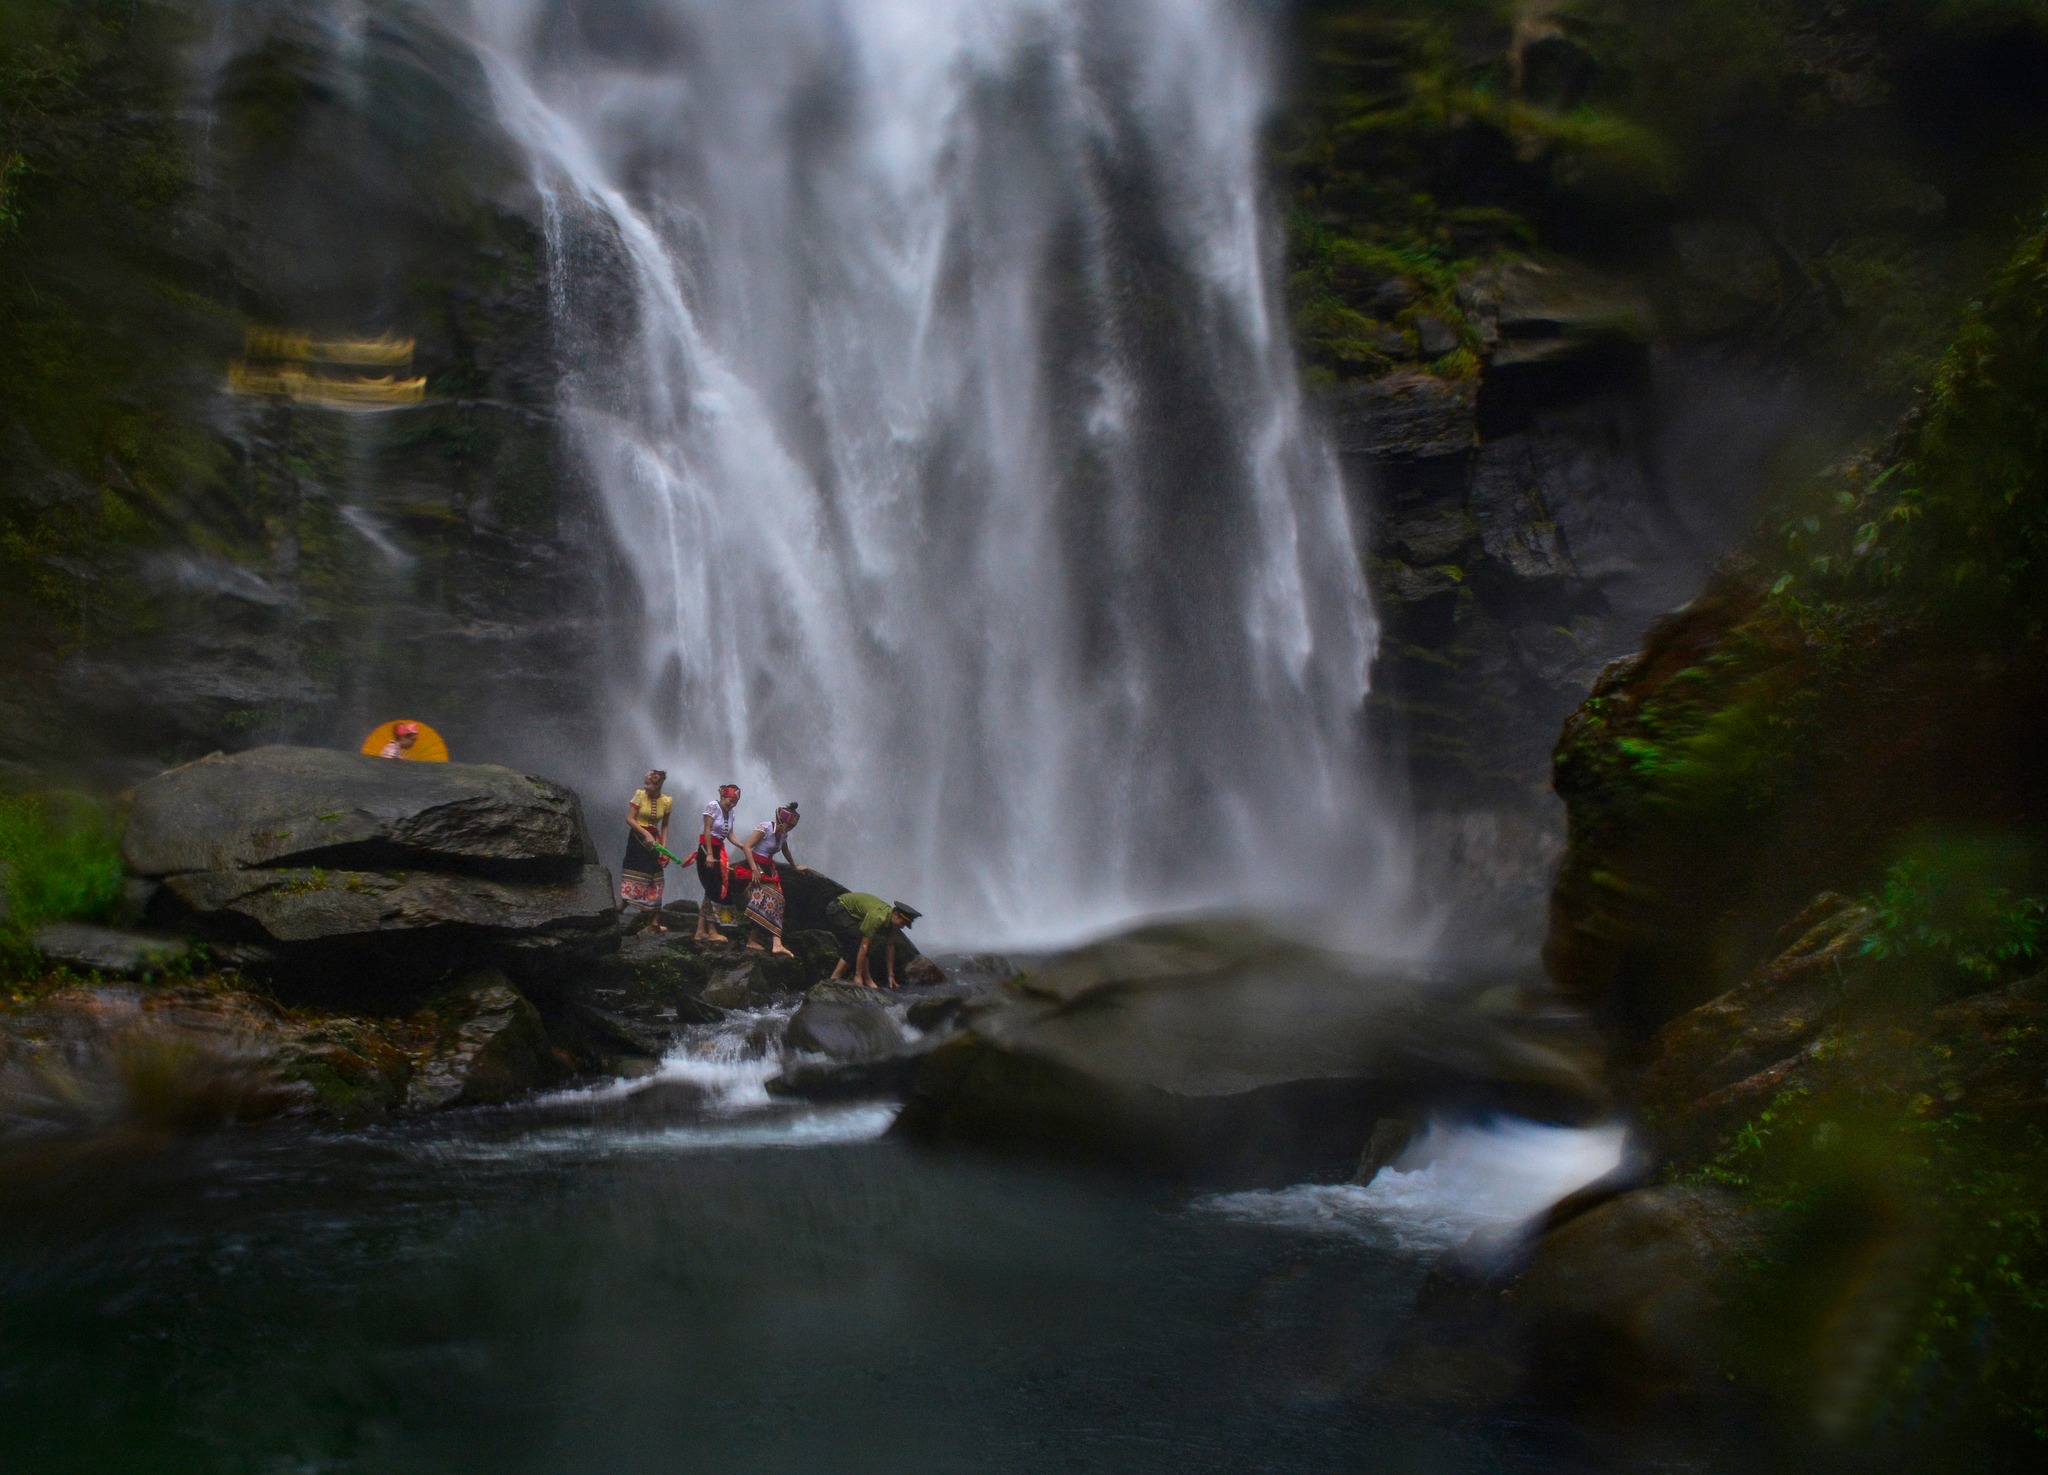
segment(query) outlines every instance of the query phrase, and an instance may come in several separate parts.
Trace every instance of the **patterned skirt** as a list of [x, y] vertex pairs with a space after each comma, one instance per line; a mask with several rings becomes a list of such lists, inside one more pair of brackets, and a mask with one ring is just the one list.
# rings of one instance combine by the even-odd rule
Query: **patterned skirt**
[[745, 913], [746, 920], [760, 926], [776, 938], [782, 937], [785, 911], [785, 896], [778, 876], [768, 873], [756, 877], [749, 889]]
[[664, 888], [664, 871], [658, 855], [639, 834], [630, 832], [621, 874], [620, 901], [623, 906], [658, 912], [662, 904]]

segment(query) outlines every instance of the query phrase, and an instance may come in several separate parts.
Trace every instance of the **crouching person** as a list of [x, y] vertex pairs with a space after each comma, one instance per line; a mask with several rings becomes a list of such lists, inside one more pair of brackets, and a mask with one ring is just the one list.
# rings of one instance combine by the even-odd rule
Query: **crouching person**
[[826, 908], [826, 922], [839, 944], [840, 958], [831, 977], [836, 981], [846, 977], [850, 969], [854, 983], [875, 989], [871, 955], [878, 942], [884, 951], [886, 980], [890, 990], [899, 987], [896, 969], [897, 940], [902, 930], [909, 927], [922, 913], [901, 902], [887, 902], [868, 893], [845, 892], [833, 900]]

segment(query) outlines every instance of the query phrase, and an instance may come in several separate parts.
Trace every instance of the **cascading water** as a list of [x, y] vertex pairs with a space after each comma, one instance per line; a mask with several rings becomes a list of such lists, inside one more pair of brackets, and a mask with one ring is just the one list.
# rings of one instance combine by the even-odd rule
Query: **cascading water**
[[1359, 893], [1384, 851], [1358, 739], [1375, 627], [1335, 463], [1305, 420], [1278, 295], [1260, 152], [1272, 98], [1271, 36], [1256, 8], [1224, 0], [475, 0], [469, 13], [508, 131], [529, 153], [547, 217], [566, 422], [608, 509], [641, 603], [638, 648], [621, 653], [610, 779], [663, 765], [686, 816], [724, 779], [744, 784], [743, 823], [792, 796], [807, 804], [797, 851], [864, 887], [915, 898], [946, 936], [1018, 942], [1068, 936], [1152, 909]]

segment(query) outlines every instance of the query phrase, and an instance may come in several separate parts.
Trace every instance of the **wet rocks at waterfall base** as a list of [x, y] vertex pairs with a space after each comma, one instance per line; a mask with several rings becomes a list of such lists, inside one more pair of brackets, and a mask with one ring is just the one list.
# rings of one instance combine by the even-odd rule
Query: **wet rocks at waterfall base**
[[1586, 1120], [1599, 1115], [1606, 1102], [1589, 1042], [1481, 998], [1446, 998], [1416, 972], [1373, 968], [1357, 960], [1274, 938], [1250, 922], [1214, 922], [1150, 928], [1068, 954], [1017, 978], [967, 1011], [965, 1032], [931, 1050], [921, 1063], [897, 1130], [910, 1137], [1110, 1163], [1203, 1180], [1256, 1184], [1348, 1176], [1381, 1119], [1410, 1109], [1449, 1108], [1513, 1110], [1552, 1120]]
[[216, 982], [147, 988], [105, 984], [76, 985], [0, 1016], [0, 1145], [82, 1131], [185, 1133], [288, 1115], [357, 1121], [395, 1111], [497, 1103], [568, 1077], [575, 1062], [554, 1045], [537, 1010], [501, 973], [481, 972], [436, 995], [404, 1017], [319, 1014], [287, 1008], [262, 995]]

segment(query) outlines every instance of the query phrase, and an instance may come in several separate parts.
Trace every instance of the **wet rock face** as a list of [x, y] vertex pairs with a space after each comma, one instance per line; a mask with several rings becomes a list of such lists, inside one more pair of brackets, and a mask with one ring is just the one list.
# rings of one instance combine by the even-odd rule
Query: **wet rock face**
[[1271, 939], [1249, 926], [1158, 927], [1079, 951], [1014, 981], [970, 1014], [967, 1032], [933, 1050], [921, 1069], [898, 1129], [912, 1136], [1103, 1160], [1221, 1181], [1283, 1182], [1311, 1174], [1349, 1174], [1378, 1119], [1414, 1103], [1511, 1104], [1541, 1114], [1580, 1116], [1597, 1108], [1601, 1092], [1582, 1053], [1520, 1032], [1514, 1022], [1430, 998], [1421, 979]]
[[860, 1062], [881, 1059], [901, 1049], [907, 1040], [902, 1029], [887, 1012], [884, 998], [875, 991], [857, 985], [824, 983], [811, 988], [788, 1026], [783, 1040], [790, 1049], [822, 1055], [839, 1062]]
[[1795, 1085], [1802, 1063], [1826, 1031], [1852, 1012], [1869, 979], [1859, 966], [1861, 946], [1879, 922], [1874, 910], [1825, 893], [1790, 927], [1791, 945], [1735, 988], [1666, 1024], [1648, 1047], [1648, 1060], [1631, 1082], [1631, 1095], [1663, 1150], [1680, 1162], [1699, 1162], [1725, 1134], [1764, 1111], [1779, 1094]]
[[305, 1022], [254, 995], [222, 988], [176, 987], [143, 991], [114, 985], [70, 988], [25, 1008], [0, 1013], [0, 1138], [60, 1131], [120, 1129], [189, 1132], [286, 1114], [318, 1114], [353, 1119], [393, 1108], [403, 1099], [413, 1063], [388, 1028], [365, 1020], [333, 1019]]
[[134, 874], [152, 878], [194, 872], [317, 867], [352, 870], [413, 868], [567, 880], [595, 859], [576, 796], [561, 785], [489, 765], [393, 761], [326, 749], [274, 746], [207, 758], [165, 773], [137, 787], [123, 844], [124, 861]]
[[397, 1000], [411, 982], [430, 980], [441, 968], [494, 956], [515, 957], [523, 972], [558, 971], [579, 959], [595, 958], [613, 944], [614, 901], [608, 871], [590, 865], [572, 883], [506, 882], [459, 874], [300, 870], [222, 871], [167, 877], [155, 913], [225, 943], [246, 945], [246, 962], [314, 986], [353, 973], [357, 982]]
[[1603, 1419], [1622, 1420], [1678, 1412], [1696, 1412], [1726, 1399], [1727, 1385], [1717, 1360], [1726, 1353], [1724, 1314], [1740, 1287], [1743, 1254], [1755, 1249], [1760, 1236], [1735, 1205], [1715, 1195], [1680, 1189], [1645, 1189], [1617, 1196], [1547, 1234], [1509, 1299], [1522, 1333], [1542, 1351], [1529, 1359], [1529, 1379], [1548, 1397]]
[[1458, 455], [1470, 450], [1477, 440], [1477, 381], [1450, 381], [1421, 370], [1404, 370], [1330, 394], [1327, 406], [1339, 452], [1370, 457], [1426, 458]]
[[452, 1106], [500, 1104], [535, 1088], [556, 1083], [569, 1075], [572, 1067], [556, 1053], [538, 1010], [501, 974], [485, 972], [466, 979], [435, 1003], [443, 1022], [440, 1037], [412, 1077], [406, 1093], [406, 1105], [420, 1110]]
[[[35, 173], [69, 211], [37, 210], [16, 262], [29, 297], [43, 301], [64, 341], [100, 345], [97, 359], [56, 371], [99, 381], [89, 395], [59, 390], [49, 376], [66, 358], [19, 366], [28, 397], [63, 409], [17, 427], [0, 479], [9, 504], [90, 503], [105, 476], [150, 527], [142, 537], [87, 534], [65, 550], [62, 606], [89, 601], [105, 615], [82, 640], [60, 610], [0, 610], [16, 659], [16, 688], [0, 698], [0, 755], [126, 782], [173, 760], [265, 739], [326, 741], [355, 734], [355, 712], [426, 715], [466, 754], [487, 752], [538, 768], [594, 740], [591, 681], [617, 612], [601, 590], [609, 535], [587, 487], [563, 466], [554, 422], [557, 378], [542, 213], [516, 148], [500, 133], [477, 57], [428, 7], [378, 9], [338, 28], [323, 5], [262, 7], [206, 16], [207, 64], [192, 66], [178, 6], [103, 8], [86, 24], [111, 53], [75, 93], [61, 157], [39, 156]], [[360, 416], [221, 388], [247, 326], [411, 337], [426, 401], [390, 415]], [[179, 302], [158, 313], [133, 310], [162, 280], [179, 282]], [[154, 428], [102, 465], [103, 448], [128, 424]], [[178, 485], [169, 503], [141, 490]]]
[[190, 957], [190, 945], [179, 939], [82, 924], [64, 923], [40, 927], [31, 935], [31, 943], [47, 964], [110, 977], [138, 977], [163, 971]]
[[110, 985], [74, 986], [24, 1008], [0, 1012], [0, 1139], [53, 1132], [125, 1130], [204, 1132], [236, 1122], [284, 1116], [315, 1116], [351, 1122], [395, 1112], [500, 1103], [565, 1079], [574, 1067], [552, 1040], [539, 1011], [502, 973], [475, 973], [407, 1017], [318, 1016], [283, 1009], [271, 1000], [217, 983], [146, 989]]

